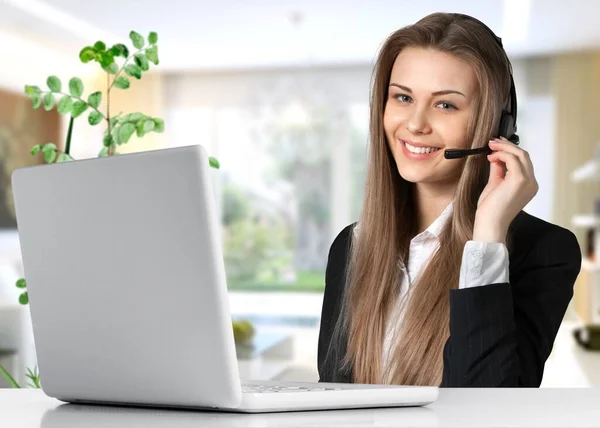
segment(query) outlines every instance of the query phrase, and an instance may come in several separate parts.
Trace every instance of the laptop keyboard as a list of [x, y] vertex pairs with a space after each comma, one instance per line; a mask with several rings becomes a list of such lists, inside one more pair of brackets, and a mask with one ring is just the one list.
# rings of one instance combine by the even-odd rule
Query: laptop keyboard
[[262, 385], [261, 385], [242, 385], [242, 393], [275, 393], [298, 392], [325, 391], [341, 390], [343, 388], [325, 387], [313, 387], [291, 386]]

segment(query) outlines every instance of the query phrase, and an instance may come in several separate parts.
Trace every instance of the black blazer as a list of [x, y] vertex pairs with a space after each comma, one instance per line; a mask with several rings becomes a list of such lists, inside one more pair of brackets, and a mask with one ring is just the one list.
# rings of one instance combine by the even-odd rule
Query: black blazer
[[[449, 326], [450, 334], [443, 351], [444, 370], [441, 387], [540, 387], [545, 363], [552, 349], [557, 332], [573, 294], [573, 286], [581, 267], [581, 250], [574, 234], [569, 230], [547, 222], [521, 211], [510, 225], [509, 232], [513, 237], [513, 247], [510, 253], [509, 283], [500, 283], [464, 289], [449, 290], [450, 306]], [[321, 318], [318, 346], [318, 371], [321, 382], [352, 382], [351, 370], [343, 372], [337, 368], [345, 349], [338, 349], [327, 359], [327, 351], [339, 312], [344, 283], [347, 256], [354, 223], [343, 229], [331, 245], [326, 271], [326, 283]]]

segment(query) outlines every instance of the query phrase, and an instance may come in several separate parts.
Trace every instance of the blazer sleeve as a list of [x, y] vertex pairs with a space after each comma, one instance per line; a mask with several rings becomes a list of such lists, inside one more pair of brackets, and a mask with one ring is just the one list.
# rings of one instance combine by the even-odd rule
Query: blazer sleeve
[[573, 294], [573, 287], [581, 266], [581, 250], [574, 234], [565, 228], [557, 228], [542, 235], [523, 260], [517, 272], [511, 272], [510, 283], [500, 283], [465, 289], [454, 289], [450, 291], [450, 334], [443, 351], [444, 367], [441, 387], [539, 387], [542, 381], [544, 366], [551, 351], [558, 330]]
[[325, 288], [321, 314], [320, 327], [318, 342], [317, 365], [319, 376], [319, 382], [335, 382], [346, 383], [350, 382], [350, 374], [342, 372], [338, 369], [339, 363], [345, 352], [345, 348], [330, 347], [333, 333], [340, 312], [344, 288], [344, 284], [349, 246], [352, 236], [354, 223], [341, 231], [334, 240], [329, 251], [325, 277]]

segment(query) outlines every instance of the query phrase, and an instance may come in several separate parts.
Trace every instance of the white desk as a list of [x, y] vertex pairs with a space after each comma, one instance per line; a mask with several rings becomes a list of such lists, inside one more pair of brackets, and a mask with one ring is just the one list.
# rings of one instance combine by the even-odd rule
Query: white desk
[[115, 427], [150, 428], [167, 427], [171, 428], [246, 427], [272, 426], [279, 427], [335, 426], [374, 427], [387, 426], [450, 427], [600, 427], [600, 388], [587, 389], [441, 389], [438, 401], [427, 407], [413, 408], [321, 411], [249, 415], [186, 411], [107, 407], [101, 406], [65, 405], [47, 397], [40, 390], [0, 390], [0, 427], [15, 428], [102, 428]]

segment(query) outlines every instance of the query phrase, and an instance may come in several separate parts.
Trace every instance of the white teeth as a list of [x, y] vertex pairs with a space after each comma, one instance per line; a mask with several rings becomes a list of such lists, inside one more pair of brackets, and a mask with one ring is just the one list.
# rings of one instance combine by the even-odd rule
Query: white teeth
[[405, 142], [405, 145], [408, 150], [414, 153], [421, 154], [430, 153], [438, 150], [441, 148], [426, 147], [428, 148], [422, 147], [418, 147], [412, 146], [409, 144]]

